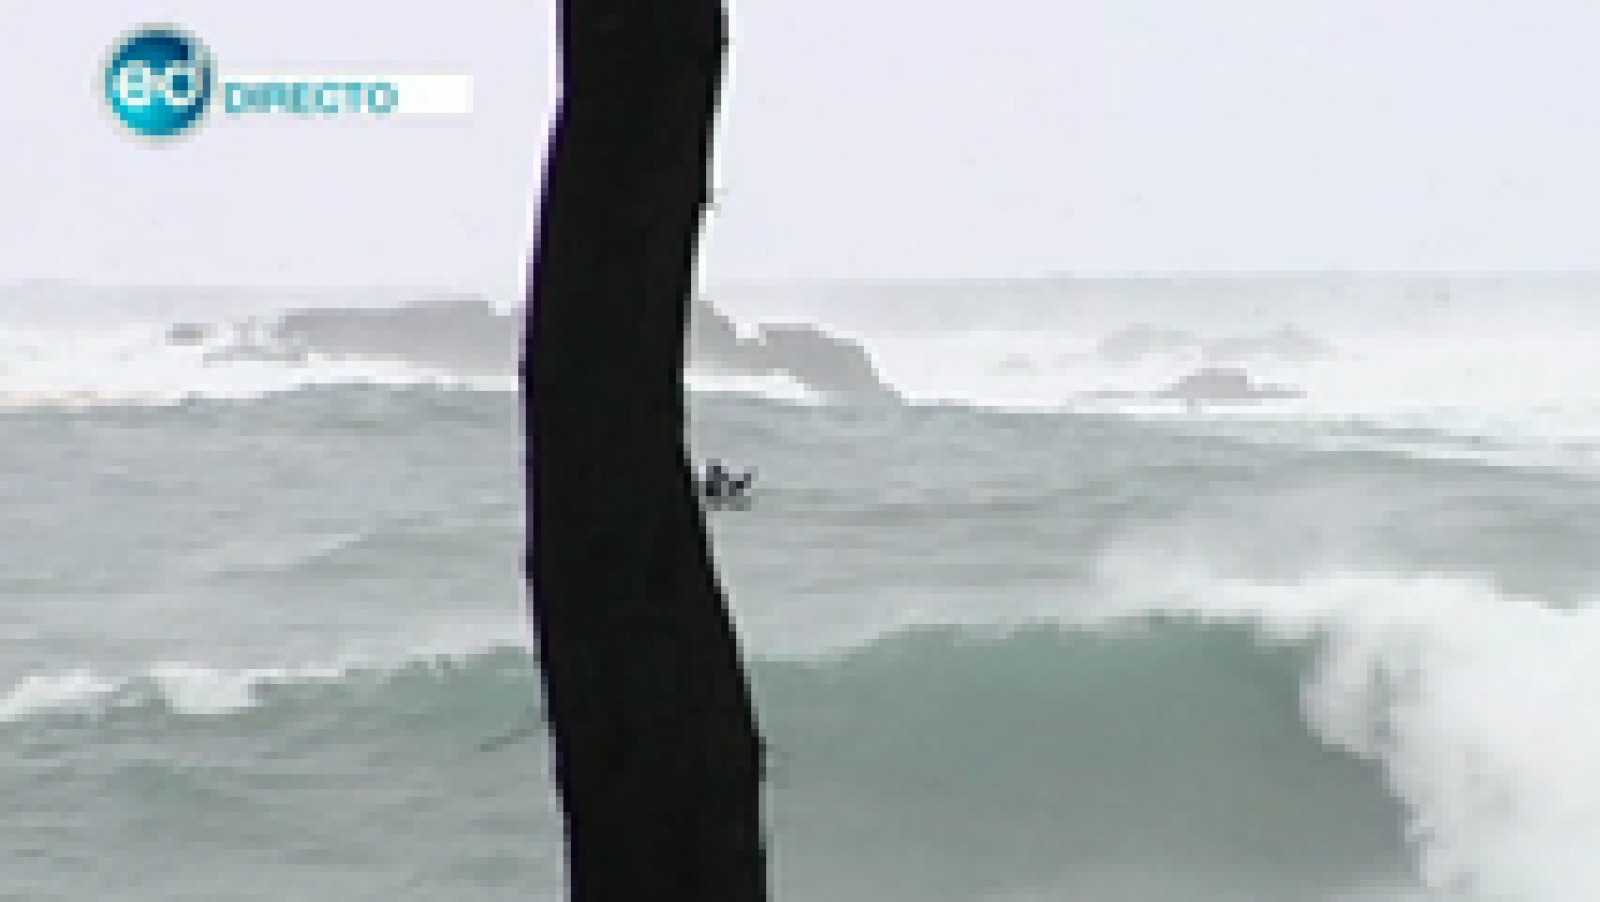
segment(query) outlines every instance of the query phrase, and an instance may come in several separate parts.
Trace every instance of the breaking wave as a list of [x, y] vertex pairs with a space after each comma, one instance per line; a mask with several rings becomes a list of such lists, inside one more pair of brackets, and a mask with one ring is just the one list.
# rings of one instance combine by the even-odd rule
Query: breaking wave
[[[1249, 898], [1326, 899], [1331, 891], [1418, 884], [1447, 898], [1587, 902], [1600, 888], [1592, 851], [1600, 835], [1600, 722], [1590, 701], [1600, 673], [1600, 618], [1590, 609], [1558, 610], [1462, 581], [1351, 576], [1294, 585], [1236, 584], [1167, 565], [1131, 567], [1123, 561], [1112, 593], [1070, 618], [1019, 625], [904, 626], [859, 644], [798, 658], [758, 654], [753, 674], [775, 754], [774, 822], [787, 856], [830, 860], [833, 891], [864, 899], [872, 886], [893, 898], [1028, 898], [1026, 890], [1073, 895], [1140, 878], [1140, 899]], [[240, 670], [167, 663], [120, 675], [81, 670], [29, 676], [0, 694], [2, 730], [69, 732], [87, 742], [108, 731], [159, 736], [184, 719], [213, 722], [212, 730], [256, 732], [266, 723], [280, 738], [379, 747], [451, 742], [466, 756], [537, 729], [537, 681], [525, 644], [511, 643], [389, 662]]]

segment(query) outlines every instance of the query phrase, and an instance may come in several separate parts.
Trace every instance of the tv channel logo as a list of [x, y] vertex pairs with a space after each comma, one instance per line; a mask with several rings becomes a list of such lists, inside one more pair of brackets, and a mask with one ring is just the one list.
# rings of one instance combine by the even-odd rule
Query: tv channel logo
[[102, 67], [100, 89], [102, 99], [113, 118], [128, 134], [153, 142], [167, 142], [187, 135], [202, 123], [211, 105], [216, 79], [215, 66], [209, 50], [196, 36], [174, 25], [151, 25], [131, 30], [113, 45]]
[[461, 118], [472, 111], [472, 76], [433, 70], [375, 72], [361, 67], [335, 71], [263, 66], [224, 70], [198, 36], [176, 25], [158, 24], [132, 28], [110, 48], [98, 78], [102, 104], [120, 130], [131, 137], [158, 145], [191, 135], [206, 121], [372, 120]]

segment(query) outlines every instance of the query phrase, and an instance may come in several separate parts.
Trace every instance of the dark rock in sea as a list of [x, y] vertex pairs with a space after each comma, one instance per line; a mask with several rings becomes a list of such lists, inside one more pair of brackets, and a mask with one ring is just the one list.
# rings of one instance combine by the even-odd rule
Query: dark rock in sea
[[898, 393], [881, 379], [867, 351], [860, 344], [835, 336], [808, 325], [777, 325], [761, 327], [754, 336], [743, 337], [735, 323], [702, 298], [692, 305], [689, 338], [690, 357], [694, 362], [726, 371], [750, 375], [785, 373], [802, 385], [833, 400], [864, 403], [898, 399]]
[[[218, 326], [184, 323], [170, 328], [166, 339], [173, 345], [217, 345], [207, 356], [207, 361], [260, 361], [301, 362], [313, 355], [346, 359], [393, 360], [469, 375], [515, 375], [521, 352], [522, 316], [498, 313], [486, 299], [472, 297], [428, 298], [398, 307], [304, 309], [287, 313], [275, 322]], [[766, 327], [747, 339], [734, 322], [702, 299], [692, 306], [688, 339], [691, 362], [741, 374], [786, 373], [808, 389], [838, 401], [871, 402], [899, 397], [881, 378], [864, 347], [809, 326]]]
[[1190, 374], [1167, 388], [1154, 393], [1152, 397], [1209, 403], [1234, 403], [1303, 397], [1303, 393], [1293, 388], [1256, 384], [1245, 370], [1228, 367], [1208, 367]]
[[693, 352], [715, 355], [725, 355], [738, 352], [743, 341], [734, 322], [704, 301], [696, 301], [691, 309], [688, 339]]
[[166, 340], [168, 344], [175, 346], [189, 347], [203, 345], [212, 339], [215, 333], [214, 327], [206, 324], [198, 323], [178, 323], [171, 326], [166, 333]]
[[366, 309], [336, 308], [302, 310], [284, 315], [272, 330], [278, 345], [330, 356], [345, 358], [393, 359], [470, 374], [494, 374], [514, 372], [521, 345], [521, 318], [497, 313], [487, 300], [480, 298], [441, 298], [421, 301], [399, 307]]
[[1104, 338], [1096, 348], [1095, 356], [1103, 361], [1115, 363], [1135, 363], [1152, 357], [1183, 355], [1191, 352], [1199, 347], [1200, 341], [1196, 336], [1183, 331], [1144, 325], [1136, 325], [1116, 332]]
[[895, 401], [899, 396], [879, 375], [864, 347], [855, 342], [827, 334], [809, 325], [773, 325], [762, 327], [759, 334], [761, 350], [760, 359], [773, 369], [787, 372], [804, 385], [835, 399], [857, 402]]
[[1307, 362], [1334, 356], [1336, 352], [1328, 343], [1305, 331], [1291, 327], [1283, 327], [1265, 333], [1235, 336], [1216, 340], [1206, 345], [1204, 353], [1208, 361], [1219, 363], [1232, 363], [1253, 360], [1273, 360], [1289, 362]]
[[1077, 397], [1082, 400], [1101, 401], [1136, 401], [1145, 400], [1150, 397], [1149, 393], [1136, 391], [1107, 389], [1084, 392]]
[[763, 360], [759, 339], [744, 339], [733, 320], [702, 299], [696, 299], [691, 306], [688, 346], [691, 360], [723, 369], [747, 373], [766, 373], [773, 369], [771, 364]]
[[1134, 403], [1156, 401], [1160, 402], [1179, 401], [1193, 409], [1209, 405], [1235, 405], [1305, 397], [1304, 393], [1292, 387], [1258, 384], [1244, 370], [1230, 367], [1208, 367], [1196, 371], [1165, 388], [1153, 392], [1122, 390], [1103, 390], [1086, 392], [1076, 397], [1081, 401]]

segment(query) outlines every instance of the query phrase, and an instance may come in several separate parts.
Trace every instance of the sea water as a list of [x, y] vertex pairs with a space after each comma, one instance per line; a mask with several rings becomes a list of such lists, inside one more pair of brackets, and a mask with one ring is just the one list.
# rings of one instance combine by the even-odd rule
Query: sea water
[[[866, 410], [825, 403], [783, 379], [694, 378], [693, 449], [761, 472], [757, 505], [712, 517], [717, 552], [774, 757], [767, 802], [774, 898], [792, 900], [1199, 902], [1593, 902], [1600, 893], [1600, 622], [1590, 605], [1600, 576], [1600, 415], [1594, 366], [1569, 321], [1505, 323], [1498, 294], [1407, 332], [1388, 314], [1404, 287], [1180, 285], [934, 286], [858, 304], [866, 289], [729, 294], [736, 316], [813, 319], [862, 340], [909, 403]], [[13, 310], [0, 339], [0, 862], [0, 899], [246, 902], [562, 898], [562, 854], [519, 572], [523, 542], [517, 397], [509, 380], [466, 380], [393, 362], [223, 363], [165, 344], [154, 314], [36, 322]], [[1296, 322], [1338, 351], [1318, 362], [1258, 361], [1253, 372], [1306, 389], [1301, 402], [1196, 411], [1078, 404], [1083, 390], [1157, 386], [1195, 361], [1165, 358], [1111, 365], [1093, 354], [1105, 331], [1144, 320], [1216, 333]], [[1495, 288], [1536, 306], [1552, 289], [1532, 282]], [[913, 323], [923, 293], [946, 312]]]

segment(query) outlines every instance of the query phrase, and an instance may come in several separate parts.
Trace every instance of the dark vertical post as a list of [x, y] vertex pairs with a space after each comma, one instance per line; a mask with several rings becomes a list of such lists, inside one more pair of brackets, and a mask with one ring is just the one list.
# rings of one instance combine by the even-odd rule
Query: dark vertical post
[[719, 0], [561, 0], [560, 17], [562, 99], [551, 140], [532, 275], [523, 376], [528, 481], [530, 602], [554, 747], [555, 776], [566, 819], [572, 902], [754, 902], [767, 896], [760, 799], [763, 748], [685, 451], [684, 346], [725, 46], [725, 22]]

